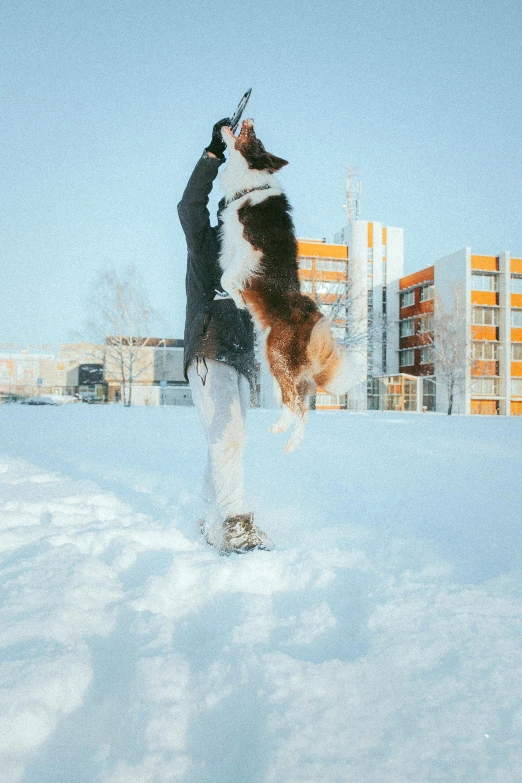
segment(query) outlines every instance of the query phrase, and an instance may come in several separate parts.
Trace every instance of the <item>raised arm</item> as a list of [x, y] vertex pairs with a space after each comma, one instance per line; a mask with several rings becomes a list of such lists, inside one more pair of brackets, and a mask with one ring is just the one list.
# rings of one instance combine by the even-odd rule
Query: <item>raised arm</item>
[[205, 235], [210, 229], [210, 215], [207, 207], [210, 193], [220, 165], [225, 161], [224, 153], [226, 146], [221, 136], [221, 127], [231, 124], [228, 119], [224, 119], [214, 125], [211, 142], [198, 162], [189, 180], [178, 206], [178, 213], [181, 224], [184, 231], [189, 251], [194, 250], [204, 242]]

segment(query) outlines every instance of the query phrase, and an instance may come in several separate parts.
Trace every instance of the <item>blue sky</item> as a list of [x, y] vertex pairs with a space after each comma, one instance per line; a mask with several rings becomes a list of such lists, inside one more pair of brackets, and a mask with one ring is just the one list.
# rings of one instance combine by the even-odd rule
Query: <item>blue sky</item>
[[175, 208], [197, 158], [208, 143], [213, 122], [230, 113], [247, 87], [254, 88], [248, 110], [267, 149], [291, 161], [281, 177], [291, 199], [298, 236], [332, 238], [345, 219], [343, 208], [347, 164], [358, 165], [363, 183], [361, 217], [405, 228], [405, 272], [410, 272], [466, 245], [483, 254], [509, 251], [522, 256], [522, 147], [519, 136], [522, 125], [522, 3], [498, 2], [376, 0], [335, 2], [325, 6], [309, 2], [187, 2], [183, 0], [51, 0], [28, 2], [2, 4], [1, 20], [0, 262], [3, 286], [0, 340], [58, 343], [69, 340], [87, 318], [86, 304], [95, 270], [135, 263], [143, 274], [151, 302], [164, 316], [169, 337], [183, 335], [185, 247]]

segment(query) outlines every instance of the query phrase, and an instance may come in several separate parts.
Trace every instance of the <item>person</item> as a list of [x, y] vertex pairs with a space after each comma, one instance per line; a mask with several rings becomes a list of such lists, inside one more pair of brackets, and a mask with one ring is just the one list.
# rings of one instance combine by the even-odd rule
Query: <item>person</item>
[[220, 213], [225, 199], [220, 202], [218, 213], [218, 226], [211, 226], [208, 208], [209, 197], [220, 166], [225, 160], [226, 145], [221, 136], [221, 127], [231, 124], [227, 118], [214, 124], [211, 141], [194, 168], [177, 209], [187, 246], [186, 294], [187, 298], [184, 337], [184, 374], [190, 385], [193, 399], [205, 435], [208, 451], [203, 483], [204, 519], [199, 523], [207, 541], [225, 553], [272, 548], [267, 536], [254, 522], [254, 515], [245, 504], [244, 481], [244, 450], [246, 438], [246, 417], [250, 404], [250, 391], [255, 385], [254, 332], [252, 319], [246, 309], [239, 309], [221, 286], [221, 270], [219, 264], [220, 240]]

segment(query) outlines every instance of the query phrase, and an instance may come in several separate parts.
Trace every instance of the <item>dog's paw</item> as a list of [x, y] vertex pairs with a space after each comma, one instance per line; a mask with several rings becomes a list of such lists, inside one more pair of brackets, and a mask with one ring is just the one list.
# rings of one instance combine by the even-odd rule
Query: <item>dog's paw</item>
[[241, 293], [242, 292], [230, 292], [230, 295], [234, 302], [237, 308], [243, 310], [247, 309], [246, 306], [245, 302]]
[[289, 454], [293, 452], [297, 449], [301, 442], [301, 440], [298, 440], [290, 439], [285, 445], [283, 448], [284, 453]]

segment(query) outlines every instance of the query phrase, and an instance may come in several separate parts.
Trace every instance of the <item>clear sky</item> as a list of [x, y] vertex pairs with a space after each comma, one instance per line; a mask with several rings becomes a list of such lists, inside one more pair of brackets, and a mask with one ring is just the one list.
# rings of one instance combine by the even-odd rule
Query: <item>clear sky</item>
[[253, 87], [247, 114], [255, 119], [257, 132], [269, 150], [291, 161], [280, 175], [293, 205], [297, 235], [329, 239], [345, 221], [343, 206], [347, 164], [358, 165], [363, 183], [361, 218], [405, 228], [405, 272], [411, 272], [467, 245], [477, 252], [522, 254], [522, 3], [518, 0], [349, 0], [328, 3], [237, 0], [47, 0], [5, 1], [0, 4], [0, 267], [1, 273], [0, 340], [58, 343], [69, 340], [87, 318], [86, 304], [95, 270], [135, 263], [144, 275], [151, 303], [166, 317], [168, 337], [183, 336], [185, 247], [175, 208], [202, 149], [209, 143], [213, 122], [231, 113], [246, 88]]

